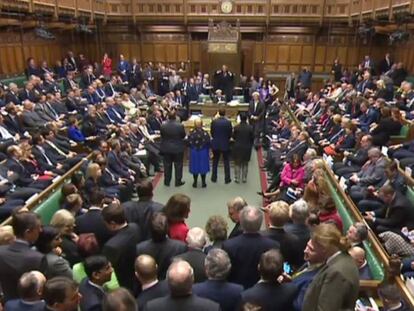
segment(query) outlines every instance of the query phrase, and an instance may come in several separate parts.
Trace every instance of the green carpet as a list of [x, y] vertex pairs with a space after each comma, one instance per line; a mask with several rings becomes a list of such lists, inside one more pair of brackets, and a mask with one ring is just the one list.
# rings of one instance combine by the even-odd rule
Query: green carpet
[[[154, 200], [161, 203], [165, 204], [171, 195], [178, 193], [183, 193], [187, 195], [191, 198], [191, 211], [187, 223], [191, 228], [196, 226], [204, 228], [207, 219], [212, 215], [223, 215], [228, 222], [229, 230], [233, 229], [233, 225], [227, 215], [227, 209], [226, 205], [227, 201], [236, 196], [242, 196], [250, 205], [261, 206], [261, 197], [255, 193], [260, 190], [260, 178], [257, 159], [257, 154], [253, 150], [249, 167], [247, 183], [242, 183], [238, 184], [234, 183], [234, 166], [231, 167], [231, 176], [233, 181], [229, 184], [224, 184], [224, 167], [219, 165], [217, 184], [210, 181], [211, 174], [207, 175], [207, 188], [201, 188], [201, 182], [199, 179], [199, 188], [193, 188], [192, 185], [193, 180], [192, 176], [189, 172], [188, 167], [184, 166], [183, 180], [187, 183], [180, 187], [176, 187], [172, 186], [168, 187], [164, 186], [162, 177], [155, 190]], [[170, 184], [174, 185], [174, 179]]]

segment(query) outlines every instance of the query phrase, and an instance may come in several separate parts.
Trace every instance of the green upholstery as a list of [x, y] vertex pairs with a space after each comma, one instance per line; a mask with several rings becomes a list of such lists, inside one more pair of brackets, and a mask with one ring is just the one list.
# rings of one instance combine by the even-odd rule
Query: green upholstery
[[61, 187], [54, 191], [54, 192], [34, 210], [36, 213], [40, 215], [42, 222], [43, 226], [49, 224], [51, 219], [53, 215], [60, 207], [60, 200], [62, 196], [61, 192]]
[[4, 79], [1, 81], [4, 85], [8, 86], [9, 83], [15, 83], [19, 88], [24, 86], [24, 84], [27, 80], [26, 76], [24, 75], [20, 75], [22, 76], [18, 76], [10, 78]]
[[[82, 263], [78, 263], [73, 266], [73, 278], [79, 285], [83, 279], [87, 276], [84, 268], [84, 264], [81, 262]], [[120, 287], [117, 277], [115, 273], [116, 272], [112, 272], [110, 281], [104, 284], [104, 288], [109, 292], [114, 290]]]
[[[326, 175], [325, 175], [331, 195], [334, 201], [338, 211], [343, 221], [344, 229], [347, 230], [355, 221], [353, 217], [347, 208], [345, 203], [342, 198], [339, 192], [335, 188], [331, 182], [331, 179]], [[369, 242], [365, 241], [364, 246], [366, 253], [366, 258], [372, 274], [374, 280], [382, 281], [384, 278], [384, 269], [382, 263], [378, 259], [372, 249]]]
[[390, 139], [404, 139], [408, 138], [410, 130], [410, 126], [408, 125], [404, 125], [401, 127], [400, 134], [398, 135], [394, 135], [390, 136]]
[[413, 187], [408, 187], [407, 190], [406, 196], [409, 201], [414, 205], [414, 191]]

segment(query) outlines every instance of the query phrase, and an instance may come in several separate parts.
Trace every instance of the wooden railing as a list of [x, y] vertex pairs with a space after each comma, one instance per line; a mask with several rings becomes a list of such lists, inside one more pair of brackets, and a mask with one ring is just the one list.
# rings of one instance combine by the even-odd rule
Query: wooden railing
[[[48, 187], [41, 192], [32, 200], [27, 204], [23, 206], [29, 210], [32, 210], [36, 208], [52, 194], [64, 184], [67, 180], [71, 178], [74, 173], [79, 170], [84, 162], [89, 160], [92, 154], [91, 153], [86, 157], [84, 158], [63, 175], [58, 178]], [[0, 226], [7, 225], [11, 225], [11, 216], [4, 221], [0, 225]]]

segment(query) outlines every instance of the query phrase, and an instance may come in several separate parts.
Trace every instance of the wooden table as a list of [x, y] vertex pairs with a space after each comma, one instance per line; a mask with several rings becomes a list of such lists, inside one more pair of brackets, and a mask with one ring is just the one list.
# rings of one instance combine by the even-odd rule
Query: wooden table
[[[201, 118], [203, 122], [203, 127], [206, 131], [210, 133], [210, 128], [213, 117], [205, 117], [204, 114], [202, 118]], [[186, 132], [188, 135], [194, 127], [194, 120], [188, 120], [181, 123], [185, 126], [184, 127]], [[237, 121], [236, 118], [229, 118], [233, 126], [237, 125]]]
[[249, 104], [247, 103], [241, 103], [237, 105], [231, 106], [233, 105], [225, 105], [210, 103], [206, 103], [190, 104], [190, 113], [197, 112], [201, 112], [202, 115], [206, 117], [214, 117], [217, 113], [220, 108], [225, 108], [226, 112], [226, 116], [230, 118], [236, 118], [240, 111], [241, 112], [247, 112], [248, 110]]

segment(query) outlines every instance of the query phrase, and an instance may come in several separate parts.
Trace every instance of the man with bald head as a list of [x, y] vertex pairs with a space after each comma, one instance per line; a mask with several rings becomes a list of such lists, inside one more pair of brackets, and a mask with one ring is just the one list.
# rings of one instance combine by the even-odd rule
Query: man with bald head
[[354, 260], [358, 268], [360, 281], [361, 280], [370, 280], [372, 279], [372, 275], [366, 259], [366, 254], [364, 249], [360, 247], [356, 246], [352, 247], [348, 252]]
[[166, 281], [159, 281], [157, 276], [158, 270], [158, 266], [155, 261], [154, 258], [148, 255], [141, 255], [136, 258], [135, 265], [135, 274], [141, 285], [142, 292], [137, 296], [138, 310], [142, 310], [146, 303], [157, 298], [163, 297], [168, 295], [169, 291]]
[[37, 311], [44, 310], [45, 306], [45, 303], [42, 299], [43, 290], [46, 280], [45, 276], [41, 272], [37, 271], [31, 271], [23, 274], [20, 278], [17, 285], [20, 299], [9, 300], [5, 305], [5, 310], [16, 311]]
[[147, 304], [146, 311], [162, 311], [166, 310], [173, 311], [216, 311], [220, 310], [220, 306], [216, 303], [210, 300], [198, 297], [192, 294], [192, 288], [194, 280], [193, 270], [188, 262], [181, 260], [177, 260], [172, 263], [169, 268], [167, 274], [167, 280], [170, 291], [170, 295], [150, 301]]

